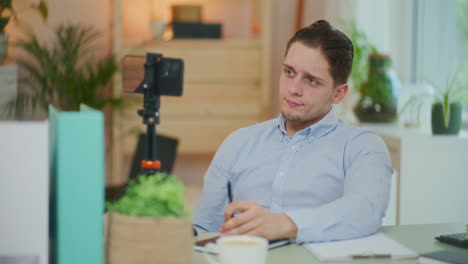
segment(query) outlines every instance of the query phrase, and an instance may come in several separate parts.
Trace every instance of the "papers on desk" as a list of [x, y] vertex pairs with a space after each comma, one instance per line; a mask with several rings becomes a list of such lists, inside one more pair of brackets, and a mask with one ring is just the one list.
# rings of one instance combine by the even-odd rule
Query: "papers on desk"
[[416, 258], [418, 254], [401, 244], [381, 233], [377, 233], [366, 237], [355, 239], [340, 241], [317, 243], [313, 243], [305, 244], [304, 246], [311, 251], [319, 260], [324, 261], [328, 260], [329, 261], [346, 260], [364, 258], [390, 258], [395, 259], [412, 258]]

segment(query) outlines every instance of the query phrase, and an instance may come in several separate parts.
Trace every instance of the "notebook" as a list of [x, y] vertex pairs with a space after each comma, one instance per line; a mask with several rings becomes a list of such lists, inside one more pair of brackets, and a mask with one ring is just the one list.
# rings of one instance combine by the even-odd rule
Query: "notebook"
[[446, 250], [440, 250], [442, 251], [437, 251], [424, 254], [421, 255], [418, 260], [418, 263], [423, 264], [445, 263], [452, 264], [468, 264], [468, 252], [461, 252]]
[[365, 258], [390, 258], [394, 259], [415, 258], [419, 255], [416, 252], [410, 249], [382, 233], [378, 233], [366, 237], [355, 239], [329, 242], [304, 244], [305, 248], [311, 251], [319, 260], [324, 261], [324, 260], [331, 261], [356, 259]]

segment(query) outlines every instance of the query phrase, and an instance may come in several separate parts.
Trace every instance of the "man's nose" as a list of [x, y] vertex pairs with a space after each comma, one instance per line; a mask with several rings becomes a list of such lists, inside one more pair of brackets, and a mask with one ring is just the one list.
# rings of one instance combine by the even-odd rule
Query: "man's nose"
[[298, 96], [302, 96], [303, 83], [301, 82], [302, 78], [298, 77], [293, 79], [291, 84], [288, 89], [288, 91], [291, 95]]

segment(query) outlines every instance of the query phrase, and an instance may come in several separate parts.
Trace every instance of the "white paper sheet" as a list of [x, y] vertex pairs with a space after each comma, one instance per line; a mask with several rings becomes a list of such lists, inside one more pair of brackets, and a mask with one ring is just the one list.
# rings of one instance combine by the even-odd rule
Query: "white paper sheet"
[[394, 259], [415, 258], [419, 255], [417, 253], [382, 233], [378, 233], [366, 237], [355, 239], [339, 241], [319, 243], [312, 243], [304, 244], [305, 247], [311, 251], [318, 258], [323, 261], [324, 260], [334, 261], [339, 260], [347, 260], [355, 258], [390, 258]]

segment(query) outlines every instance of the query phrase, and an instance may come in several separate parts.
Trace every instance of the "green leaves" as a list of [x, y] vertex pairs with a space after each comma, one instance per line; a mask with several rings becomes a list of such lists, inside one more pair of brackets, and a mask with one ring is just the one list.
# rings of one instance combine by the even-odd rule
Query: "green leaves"
[[[11, 20], [15, 20], [17, 22], [17, 26], [21, 26], [21, 24], [15, 11], [12, 7], [12, 0], [0, 0], [0, 32], [3, 33], [5, 28], [9, 22]], [[39, 0], [41, 1], [37, 4], [32, 4], [31, 3], [30, 8], [38, 12], [41, 16], [44, 21], [47, 21], [48, 15], [48, 8], [47, 3], [43, 0]], [[5, 10], [9, 10], [8, 11], [4, 13]]]
[[122, 214], [136, 216], [161, 217], [189, 217], [188, 213], [184, 211], [184, 187], [181, 181], [172, 176], [162, 173], [157, 173], [150, 176], [142, 175], [138, 177], [138, 182], [130, 181], [128, 187], [126, 194], [122, 198], [115, 202], [106, 202], [106, 208], [110, 211], [114, 211]]
[[352, 85], [355, 89], [360, 89], [361, 86], [367, 79], [369, 63], [369, 55], [372, 53], [377, 53], [377, 49], [368, 39], [364, 31], [359, 28], [355, 20], [350, 20], [352, 21], [346, 22], [345, 30], [353, 43], [354, 49], [354, 56], [350, 78]]
[[443, 104], [444, 120], [444, 124], [446, 128], [448, 128], [450, 120], [450, 106], [449, 95], [448, 93], [444, 95], [443, 100]]
[[44, 21], [47, 21], [48, 15], [48, 7], [45, 1], [41, 0], [38, 4], [33, 4], [32, 3], [31, 8], [36, 10], [41, 16]]
[[10, 18], [8, 17], [0, 17], [0, 32], [3, 32], [6, 26], [9, 22]]
[[12, 7], [12, 0], [0, 0], [0, 8], [3, 9], [7, 9], [5, 8], [11, 9]]
[[12, 0], [0, 0], [0, 32], [3, 33], [6, 26], [9, 22], [11, 17], [9, 16], [11, 15], [6, 15], [5, 16], [4, 11], [7, 10], [11, 11], [12, 7]]
[[79, 24], [61, 24], [54, 31], [54, 42], [49, 46], [41, 43], [33, 33], [28, 32], [28, 39], [15, 44], [30, 57], [17, 60], [18, 64], [29, 74], [24, 81], [31, 87], [30, 91], [19, 93], [19, 97], [30, 96], [38, 103], [33, 105], [27, 101], [15, 104], [10, 101], [8, 109], [9, 113], [14, 110], [20, 114], [30, 107], [34, 109], [35, 105], [45, 111], [48, 111], [48, 104], [52, 104], [57, 108], [63, 111], [78, 111], [81, 102], [93, 108], [100, 109], [109, 104], [116, 105], [120, 104], [121, 99], [105, 96], [105, 88], [114, 74], [118, 71], [118, 67], [113, 57], [98, 59], [93, 55], [96, 50], [94, 43], [100, 34], [91, 26], [83, 26]]
[[429, 81], [436, 90], [436, 94], [435, 103], [441, 103], [443, 108], [444, 122], [445, 127], [448, 128], [450, 121], [450, 105], [454, 103], [464, 102], [468, 102], [468, 84], [466, 80], [468, 73], [468, 68], [463, 69], [463, 67], [459, 66], [449, 80], [446, 81], [446, 85], [444, 87], [440, 87], [434, 84], [434, 82]]

